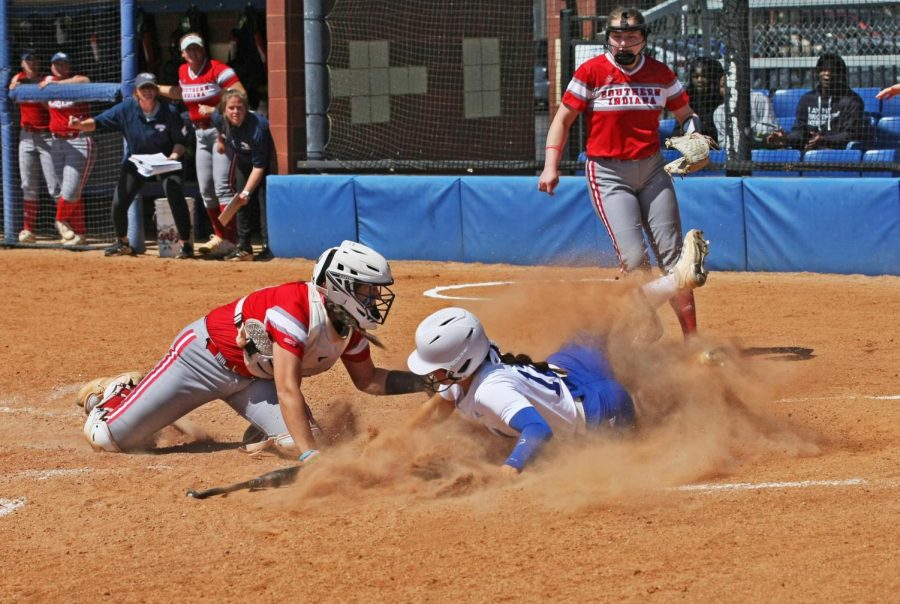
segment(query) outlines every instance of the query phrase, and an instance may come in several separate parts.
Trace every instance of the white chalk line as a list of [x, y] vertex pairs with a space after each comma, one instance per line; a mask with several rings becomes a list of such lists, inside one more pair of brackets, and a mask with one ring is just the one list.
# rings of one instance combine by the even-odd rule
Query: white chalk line
[[900, 395], [863, 395], [847, 394], [845, 395], [835, 395], [811, 397], [789, 398], [780, 399], [775, 402], [780, 403], [787, 403], [806, 402], [826, 400], [858, 399], [875, 400], [900, 400]]
[[[476, 301], [491, 300], [492, 298], [484, 297], [450, 296], [440, 293], [446, 291], [457, 290], [478, 287], [495, 287], [515, 284], [522, 282], [512, 281], [495, 281], [491, 282], [481, 282], [442, 286], [437, 286], [424, 292], [424, 296], [438, 299], [453, 300], [467, 300]], [[582, 278], [584, 279], [566, 280], [539, 280], [529, 281], [526, 283], [561, 282], [616, 282], [615, 278]]]
[[83, 416], [84, 413], [81, 409], [68, 412], [59, 412], [42, 410], [31, 407], [24, 407], [18, 408], [5, 406], [0, 408], [0, 413], [15, 414], [24, 414], [49, 417], [72, 416]]
[[27, 503], [27, 498], [23, 497], [14, 500], [8, 499], [0, 498], [0, 517], [6, 516]]

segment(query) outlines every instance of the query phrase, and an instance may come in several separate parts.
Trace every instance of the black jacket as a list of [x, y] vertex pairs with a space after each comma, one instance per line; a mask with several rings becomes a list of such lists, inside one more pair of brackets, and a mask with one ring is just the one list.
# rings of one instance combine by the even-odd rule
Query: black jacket
[[840, 88], [823, 97], [820, 86], [800, 97], [796, 113], [796, 118], [791, 131], [787, 136], [789, 146], [803, 148], [813, 130], [822, 133], [822, 147], [842, 149], [851, 141], [859, 141], [865, 145], [870, 142], [871, 132], [864, 114], [864, 100], [848, 87]]

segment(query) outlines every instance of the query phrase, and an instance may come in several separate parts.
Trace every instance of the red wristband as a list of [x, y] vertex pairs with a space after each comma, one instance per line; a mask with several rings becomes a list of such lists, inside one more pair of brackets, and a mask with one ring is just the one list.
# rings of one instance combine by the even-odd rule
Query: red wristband
[[549, 145], [544, 148], [546, 149], [554, 149], [560, 152], [561, 152], [561, 145]]

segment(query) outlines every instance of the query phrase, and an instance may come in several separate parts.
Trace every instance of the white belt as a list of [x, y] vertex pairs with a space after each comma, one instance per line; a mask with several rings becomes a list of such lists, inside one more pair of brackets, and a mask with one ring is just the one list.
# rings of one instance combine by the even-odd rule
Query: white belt
[[583, 404], [583, 397], [572, 397], [575, 404], [577, 417], [576, 420], [576, 434], [584, 434], [587, 432], [586, 423], [586, 417]]

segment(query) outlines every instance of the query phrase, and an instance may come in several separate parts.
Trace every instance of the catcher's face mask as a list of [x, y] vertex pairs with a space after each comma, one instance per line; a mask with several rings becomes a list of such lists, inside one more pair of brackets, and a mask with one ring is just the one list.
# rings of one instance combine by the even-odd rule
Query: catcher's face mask
[[617, 64], [624, 66], [629, 66], [635, 63], [638, 56], [643, 50], [646, 45], [647, 26], [644, 22], [642, 15], [636, 11], [625, 11], [607, 24], [607, 44], [612, 53]]
[[357, 301], [365, 308], [372, 319], [379, 324], [383, 323], [387, 315], [394, 300], [395, 295], [387, 285], [379, 285], [360, 282], [356, 282], [354, 288], [354, 294]]

